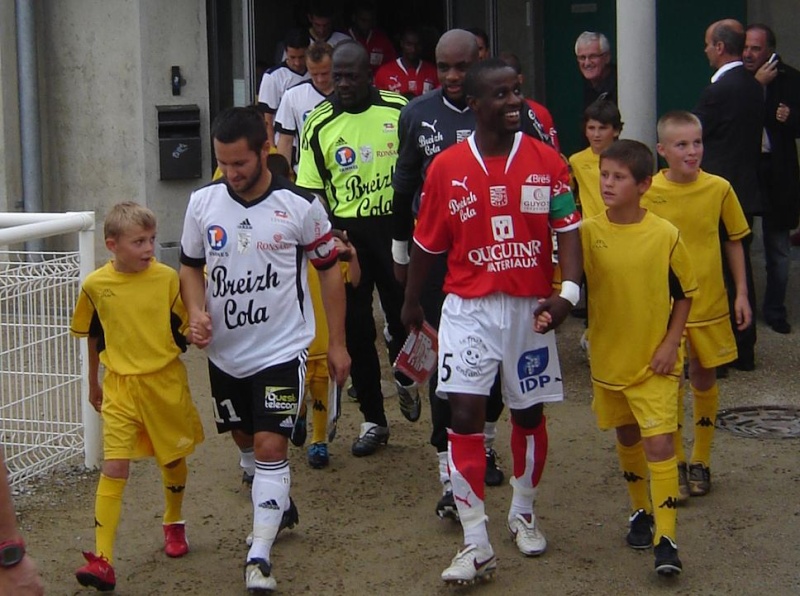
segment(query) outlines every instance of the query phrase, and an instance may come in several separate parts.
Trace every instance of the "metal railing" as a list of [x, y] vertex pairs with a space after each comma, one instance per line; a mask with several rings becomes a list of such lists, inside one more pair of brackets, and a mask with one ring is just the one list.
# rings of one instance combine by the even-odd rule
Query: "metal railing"
[[[29, 478], [82, 454], [87, 467], [94, 468], [100, 464], [100, 420], [87, 401], [87, 346], [69, 335], [70, 320], [82, 281], [94, 267], [94, 213], [45, 214], [0, 213], [0, 247], [10, 247], [0, 250], [0, 438], [12, 484]], [[78, 252], [34, 252], [10, 246], [30, 240], [78, 233]]]

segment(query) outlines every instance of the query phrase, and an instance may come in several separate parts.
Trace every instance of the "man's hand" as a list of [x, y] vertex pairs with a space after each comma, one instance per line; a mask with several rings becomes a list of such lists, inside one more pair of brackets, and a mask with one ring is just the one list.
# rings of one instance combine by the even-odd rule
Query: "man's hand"
[[657, 347], [650, 364], [650, 368], [656, 373], [662, 375], [666, 375], [672, 372], [677, 361], [680, 343], [676, 344], [670, 340], [666, 339]]
[[349, 353], [344, 345], [337, 345], [333, 346], [329, 345], [327, 357], [329, 374], [330, 378], [334, 380], [337, 386], [342, 387], [350, 373], [351, 361]]
[[0, 569], [0, 595], [27, 596], [42, 596], [44, 593], [44, 587], [37, 570], [35, 563], [27, 554], [18, 564], [13, 567], [5, 569]]
[[412, 301], [405, 300], [401, 310], [401, 321], [407, 331], [411, 331], [413, 329], [419, 329], [422, 325], [424, 321], [424, 312], [419, 301], [410, 302]]
[[393, 268], [394, 276], [397, 282], [403, 286], [407, 285], [406, 284], [408, 273], [408, 265], [403, 265], [393, 261]]
[[776, 119], [778, 122], [785, 123], [788, 119], [790, 115], [791, 111], [789, 107], [786, 104], [780, 103], [776, 111]]
[[548, 298], [539, 299], [539, 304], [533, 313], [533, 329], [538, 333], [544, 334], [556, 328], [562, 323], [569, 313], [572, 307], [569, 301], [568, 301], [555, 292]]
[[762, 85], [765, 86], [771, 83], [776, 77], [778, 73], [777, 68], [778, 62], [777, 60], [773, 62], [766, 61], [756, 72], [755, 75], [756, 80]]
[[189, 317], [189, 336], [193, 344], [202, 349], [206, 347], [210, 344], [212, 337], [212, 323], [210, 315], [204, 311], [193, 311]]

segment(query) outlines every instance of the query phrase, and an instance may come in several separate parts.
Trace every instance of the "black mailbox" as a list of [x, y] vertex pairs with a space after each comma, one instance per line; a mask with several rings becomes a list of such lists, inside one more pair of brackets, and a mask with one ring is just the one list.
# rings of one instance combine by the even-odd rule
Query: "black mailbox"
[[200, 111], [198, 106], [194, 104], [187, 105], [168, 105], [156, 106], [158, 117], [160, 180], [172, 180], [200, 178], [202, 169], [200, 125]]

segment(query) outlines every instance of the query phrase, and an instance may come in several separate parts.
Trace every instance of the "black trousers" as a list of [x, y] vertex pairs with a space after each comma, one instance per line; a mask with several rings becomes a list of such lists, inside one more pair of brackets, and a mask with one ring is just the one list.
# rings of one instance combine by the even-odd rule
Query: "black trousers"
[[[394, 362], [407, 336], [399, 317], [404, 295], [403, 287], [394, 279], [391, 251], [391, 217], [372, 217], [357, 219], [337, 219], [333, 225], [347, 231], [350, 240], [356, 249], [361, 269], [361, 280], [357, 287], [347, 286], [346, 333], [347, 348], [352, 360], [351, 373], [353, 384], [356, 388], [361, 411], [366, 422], [372, 422], [381, 426], [387, 426], [381, 387], [381, 373], [379, 357], [375, 345], [377, 336], [373, 311], [373, 290], [377, 289], [388, 330], [387, 344], [390, 361]], [[411, 381], [403, 376], [400, 380], [405, 384]]]
[[[436, 261], [429, 274], [424, 286], [420, 299], [426, 319], [434, 328], [438, 329], [440, 321], [442, 306], [446, 295], [442, 290], [446, 270], [446, 255], [441, 255]], [[438, 371], [434, 370], [429, 382], [429, 398], [431, 410], [432, 428], [430, 443], [436, 448], [437, 452], [447, 452], [447, 429], [450, 425], [451, 417], [450, 401], [437, 397], [436, 390], [438, 383]], [[486, 420], [490, 422], [497, 422], [503, 410], [503, 405], [500, 378], [498, 374], [493, 384], [487, 403]]]
[[[756, 296], [750, 253], [753, 239], [752, 233], [741, 240], [744, 254], [747, 292], [753, 315], [753, 319], [749, 327], [741, 331], [737, 329], [734, 306], [736, 290], [732, 275], [728, 266], [724, 245], [725, 236], [723, 231], [720, 235], [723, 239], [722, 253], [723, 259], [723, 274], [727, 292], [730, 314], [730, 318], [738, 350], [738, 362], [746, 366], [754, 364], [755, 354], [755, 346], [757, 338], [756, 331], [756, 315], [757, 311]], [[746, 213], [746, 219], [752, 231], [754, 216]]]

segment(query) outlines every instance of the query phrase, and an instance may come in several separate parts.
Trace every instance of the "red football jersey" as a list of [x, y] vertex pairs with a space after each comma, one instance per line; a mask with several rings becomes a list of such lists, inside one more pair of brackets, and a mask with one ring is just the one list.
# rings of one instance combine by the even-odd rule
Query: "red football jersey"
[[544, 132], [548, 134], [553, 142], [554, 146], [557, 151], [560, 151], [560, 145], [555, 126], [553, 117], [547, 108], [543, 105], [531, 99], [526, 99], [530, 109], [532, 109], [535, 115], [544, 128]]
[[390, 39], [383, 32], [378, 29], [372, 29], [366, 38], [361, 38], [352, 28], [347, 31], [351, 37], [365, 48], [368, 52], [370, 65], [374, 76], [380, 66], [396, 59], [396, 52]]
[[375, 75], [375, 86], [381, 89], [396, 92], [401, 94], [419, 96], [439, 86], [437, 71], [435, 66], [428, 62], [420, 60], [416, 69], [406, 67], [401, 57], [394, 61], [383, 64]]
[[520, 132], [516, 136], [513, 148], [507, 157], [482, 157], [476, 147], [474, 134], [464, 143], [454, 145], [442, 152], [431, 164], [423, 188], [420, 211], [414, 238], [418, 246], [429, 253], [448, 253], [444, 291], [466, 298], [475, 298], [498, 292], [521, 297], [548, 296], [552, 293], [552, 230], [565, 232], [579, 227], [580, 218], [570, 191], [568, 167], [553, 148]]

